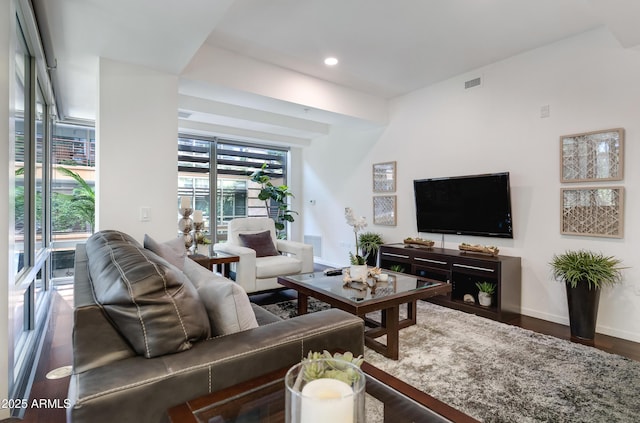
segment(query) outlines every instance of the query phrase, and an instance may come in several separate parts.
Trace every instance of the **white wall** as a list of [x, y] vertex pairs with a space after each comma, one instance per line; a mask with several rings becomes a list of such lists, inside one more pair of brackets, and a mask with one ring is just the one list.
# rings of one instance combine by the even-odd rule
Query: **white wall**
[[[178, 77], [139, 66], [117, 62], [102, 58], [99, 65], [99, 101], [96, 125], [97, 149], [97, 230], [114, 229], [125, 231], [141, 242], [146, 232], [161, 242], [177, 236], [177, 137]], [[150, 207], [151, 221], [140, 222], [140, 207]]]
[[304, 214], [301, 212], [303, 208], [303, 196], [304, 176], [302, 172], [303, 162], [303, 154], [302, 149], [294, 147], [290, 149], [289, 156], [289, 161], [287, 165], [288, 174], [287, 177], [287, 185], [294, 196], [289, 199], [289, 209], [298, 212], [294, 217], [294, 222], [289, 225], [289, 239], [301, 242], [303, 241], [303, 236]]
[[[333, 265], [347, 265], [347, 250], [353, 247], [353, 234], [342, 216], [344, 206], [352, 206], [356, 213], [366, 216], [371, 230], [381, 233], [386, 242], [398, 242], [408, 236], [416, 236], [412, 180], [422, 178], [506, 171], [511, 172], [512, 197], [515, 235], [513, 240], [446, 235], [444, 246], [455, 249], [460, 242], [499, 245], [502, 254], [522, 257], [522, 313], [568, 325], [564, 286], [551, 279], [548, 263], [553, 255], [569, 249], [587, 248], [620, 257], [627, 267], [624, 283], [603, 291], [597, 331], [640, 342], [640, 270], [635, 260], [640, 241], [640, 227], [637, 218], [640, 212], [640, 171], [638, 167], [640, 128], [640, 51], [621, 48], [607, 30], [595, 30], [450, 79], [392, 101], [389, 126], [381, 133], [358, 133], [336, 128], [329, 136], [314, 141], [305, 151], [305, 199], [316, 198], [315, 207], [305, 202], [305, 234], [323, 236], [323, 261]], [[625, 174], [622, 183], [626, 192], [624, 240], [560, 235], [559, 137], [563, 135], [617, 127], [626, 128]], [[394, 227], [372, 226], [372, 163], [397, 160], [398, 226]], [[481, 87], [464, 91], [464, 81], [479, 76], [484, 79]], [[541, 106], [550, 105], [550, 118], [540, 118]], [[441, 235], [421, 234], [439, 242]]]

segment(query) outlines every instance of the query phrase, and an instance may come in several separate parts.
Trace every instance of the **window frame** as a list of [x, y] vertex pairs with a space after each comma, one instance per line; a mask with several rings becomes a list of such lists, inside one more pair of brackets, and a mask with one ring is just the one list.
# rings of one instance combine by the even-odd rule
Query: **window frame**
[[[8, 398], [21, 398], [28, 397], [31, 376], [34, 370], [51, 303], [52, 296], [48, 282], [49, 236], [49, 172], [48, 147], [50, 143], [51, 123], [54, 118], [55, 104], [36, 21], [29, 0], [12, 0], [11, 10], [14, 15], [13, 39], [11, 43], [13, 66], [15, 67], [19, 51], [24, 49], [25, 55], [24, 95], [25, 103], [22, 117], [14, 110], [10, 116], [11, 126], [9, 167], [16, 170], [16, 123], [22, 118], [24, 137], [23, 168], [24, 203], [23, 266], [19, 267], [15, 257], [19, 250], [16, 246], [15, 175], [11, 176], [10, 186], [13, 186], [10, 197], [12, 211], [9, 217], [10, 238], [9, 245], [11, 276], [7, 301], [9, 313], [8, 350]], [[42, 104], [42, 140], [41, 201], [41, 247], [36, 246], [36, 171], [37, 136], [36, 123], [36, 104], [39, 99]], [[17, 74], [15, 69], [9, 84], [11, 90], [16, 90]], [[12, 415], [20, 417], [24, 409], [11, 409]], [[11, 103], [16, 100], [15, 94], [11, 97]], [[40, 91], [39, 98], [36, 90]]]
[[[266, 150], [278, 152], [282, 155], [280, 162], [282, 183], [287, 185], [288, 170], [290, 155], [290, 148], [285, 146], [277, 146], [252, 142], [247, 142], [225, 138], [211, 137], [180, 132], [178, 135], [178, 174], [180, 179], [180, 172], [187, 171], [185, 167], [180, 168], [180, 140], [190, 140], [209, 143], [209, 195], [210, 201], [209, 208], [210, 212], [209, 217], [209, 225], [206, 229], [212, 243], [223, 242], [224, 240], [220, 238], [221, 229], [218, 213], [218, 193], [219, 189], [218, 185], [219, 169], [220, 162], [219, 157], [221, 151], [228, 151], [220, 146], [229, 146], [240, 148]], [[247, 191], [246, 206], [247, 210], [251, 208], [251, 200], [257, 201], [257, 190], [255, 187], [251, 188], [248, 174], [238, 174], [238, 179], [247, 180]], [[261, 166], [263, 162], [258, 160], [263, 156], [268, 159], [270, 154], [259, 154], [247, 152], [246, 157], [258, 161], [252, 161], [256, 165], [250, 167], [257, 169]], [[178, 188], [178, 197], [186, 194]], [[289, 233], [289, 224], [285, 230], [287, 237]], [[255, 197], [250, 195], [250, 192], [255, 192]], [[248, 217], [255, 214], [247, 212]], [[210, 194], [215, 190], [215, 195]]]

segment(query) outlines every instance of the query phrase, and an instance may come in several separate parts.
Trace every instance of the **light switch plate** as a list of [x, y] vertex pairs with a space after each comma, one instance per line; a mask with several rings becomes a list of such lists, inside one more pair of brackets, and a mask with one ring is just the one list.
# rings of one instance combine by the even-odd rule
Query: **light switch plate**
[[140, 221], [143, 222], [147, 222], [151, 221], [151, 208], [149, 207], [141, 207], [140, 210]]

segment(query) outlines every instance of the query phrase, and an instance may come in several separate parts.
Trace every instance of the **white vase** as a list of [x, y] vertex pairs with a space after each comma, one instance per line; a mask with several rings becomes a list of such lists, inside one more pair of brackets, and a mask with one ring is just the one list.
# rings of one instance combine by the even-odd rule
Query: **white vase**
[[487, 307], [491, 306], [492, 300], [492, 295], [484, 292], [479, 292], [478, 295], [478, 300], [480, 305], [483, 306], [487, 306]]
[[368, 271], [368, 267], [365, 263], [365, 265], [351, 265], [350, 268], [350, 275], [351, 279], [356, 279], [360, 280], [364, 275], [365, 279]]

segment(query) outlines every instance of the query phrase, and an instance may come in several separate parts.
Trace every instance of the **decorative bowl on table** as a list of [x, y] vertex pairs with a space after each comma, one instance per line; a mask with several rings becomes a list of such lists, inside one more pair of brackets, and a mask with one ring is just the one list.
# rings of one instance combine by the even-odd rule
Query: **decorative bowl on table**
[[408, 237], [403, 240], [403, 241], [406, 246], [418, 248], [429, 248], [433, 247], [434, 243], [434, 241], [432, 240], [419, 238], [414, 238]]
[[478, 244], [473, 245], [465, 243], [461, 243], [458, 248], [462, 251], [467, 251], [469, 252], [485, 254], [493, 256], [497, 256], [499, 252], [499, 248], [495, 246], [486, 246]]

